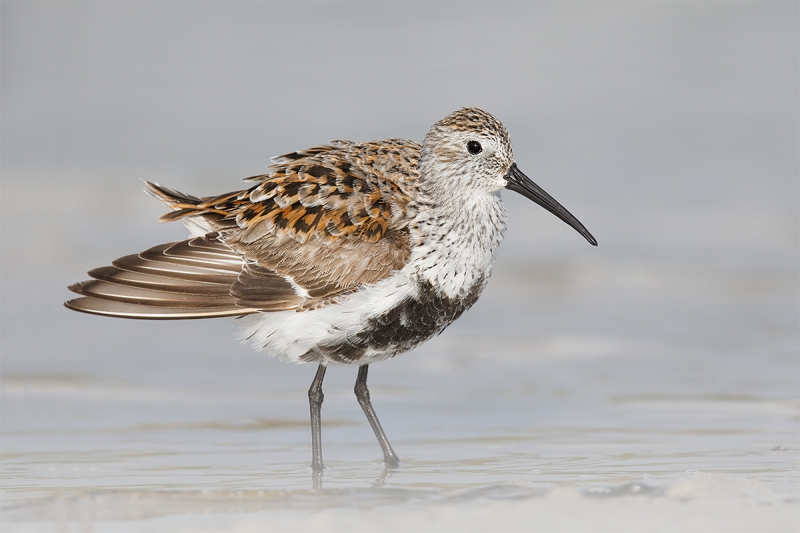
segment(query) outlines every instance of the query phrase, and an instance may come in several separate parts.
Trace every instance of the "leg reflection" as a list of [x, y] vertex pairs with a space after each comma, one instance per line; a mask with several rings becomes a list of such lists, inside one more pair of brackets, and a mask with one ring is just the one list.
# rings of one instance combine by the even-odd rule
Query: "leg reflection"
[[393, 467], [386, 465], [383, 470], [379, 478], [377, 478], [370, 488], [375, 489], [379, 489], [383, 487], [388, 481], [392, 475], [397, 469]]
[[312, 469], [312, 490], [322, 490], [323, 470]]

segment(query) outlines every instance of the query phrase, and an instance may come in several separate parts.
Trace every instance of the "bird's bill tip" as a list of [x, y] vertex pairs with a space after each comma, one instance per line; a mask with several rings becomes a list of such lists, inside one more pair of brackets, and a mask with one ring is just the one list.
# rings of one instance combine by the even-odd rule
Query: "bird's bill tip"
[[593, 236], [577, 218], [573, 216], [570, 212], [523, 173], [522, 173], [514, 162], [505, 177], [506, 181], [506, 188], [520, 194], [533, 201], [547, 210], [566, 223], [581, 234], [591, 245], [597, 246], [597, 241]]

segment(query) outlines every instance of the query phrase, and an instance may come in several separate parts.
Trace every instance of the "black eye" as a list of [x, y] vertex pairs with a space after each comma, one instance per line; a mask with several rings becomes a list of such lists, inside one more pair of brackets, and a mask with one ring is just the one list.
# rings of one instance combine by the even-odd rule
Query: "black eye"
[[481, 144], [477, 141], [469, 141], [467, 144], [467, 148], [469, 152], [470, 153], [474, 155], [479, 153], [483, 150]]

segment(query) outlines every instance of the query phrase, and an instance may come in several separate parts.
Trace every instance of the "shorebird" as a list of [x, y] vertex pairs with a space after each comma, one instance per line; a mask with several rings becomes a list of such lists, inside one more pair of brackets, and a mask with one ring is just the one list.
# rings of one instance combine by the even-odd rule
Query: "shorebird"
[[160, 221], [182, 220], [192, 233], [189, 239], [157, 246], [138, 254], [126, 256], [89, 272], [91, 279], [68, 287], [83, 296], [64, 303], [69, 309], [106, 316], [142, 319], [174, 319], [240, 317], [240, 338], [258, 349], [289, 361], [319, 363], [309, 391], [312, 436], [312, 471], [323, 470], [321, 428], [322, 383], [328, 364], [359, 365], [354, 392], [381, 446], [387, 467], [400, 464], [371, 404], [366, 381], [369, 365], [407, 351], [438, 334], [475, 303], [487, 282], [506, 227], [506, 214], [499, 192], [506, 188], [526, 196], [564, 221], [594, 245], [598, 242], [574, 216], [520, 171], [513, 157], [511, 143], [505, 127], [493, 115], [476, 108], [462, 108], [434, 124], [421, 143], [392, 138], [360, 143], [340, 141], [274, 157], [266, 174], [244, 178], [253, 184], [247, 189], [212, 197], [195, 197], [146, 181], [147, 191], [172, 209]]

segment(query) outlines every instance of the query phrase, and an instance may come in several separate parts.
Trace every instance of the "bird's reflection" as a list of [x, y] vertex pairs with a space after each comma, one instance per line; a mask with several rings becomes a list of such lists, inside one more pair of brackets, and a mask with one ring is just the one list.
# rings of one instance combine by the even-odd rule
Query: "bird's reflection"
[[319, 469], [312, 469], [312, 490], [322, 490], [322, 483], [324, 470]]
[[[394, 472], [399, 469], [396, 467], [385, 466], [380, 476], [375, 480], [371, 486], [372, 489], [381, 489], [388, 481]], [[321, 490], [323, 487], [323, 482], [324, 470], [312, 469], [311, 474], [312, 486], [312, 490]]]
[[378, 489], [383, 487], [387, 482], [392, 475], [399, 468], [393, 467], [385, 466], [383, 471], [379, 478], [377, 478], [370, 488], [374, 489]]

